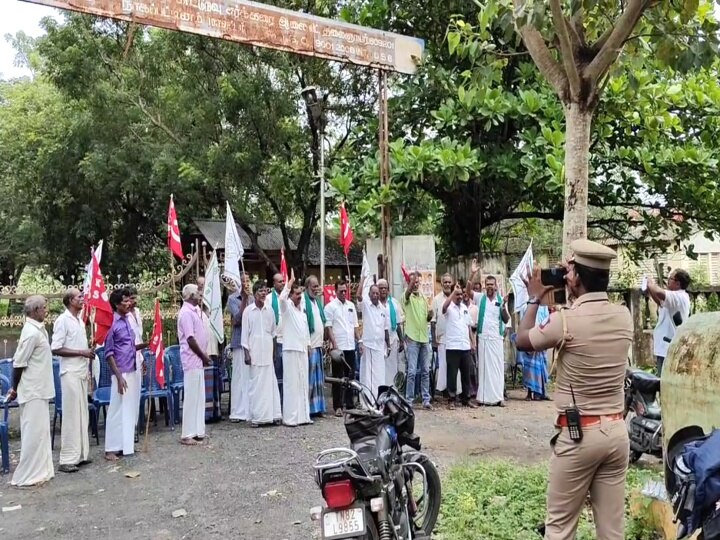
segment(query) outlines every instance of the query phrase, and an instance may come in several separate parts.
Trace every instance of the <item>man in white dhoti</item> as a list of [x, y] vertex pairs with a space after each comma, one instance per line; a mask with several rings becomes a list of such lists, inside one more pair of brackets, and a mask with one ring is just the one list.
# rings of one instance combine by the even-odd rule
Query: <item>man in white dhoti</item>
[[358, 297], [359, 306], [362, 314], [363, 325], [362, 340], [360, 340], [361, 359], [360, 374], [360, 382], [371, 390], [373, 395], [378, 396], [378, 387], [385, 384], [385, 360], [390, 344], [390, 323], [387, 308], [380, 303], [378, 285], [372, 285], [368, 291], [369, 298], [364, 298], [362, 294], [364, 282], [364, 277], [360, 282]]
[[[340, 361], [333, 360], [332, 367], [332, 377], [355, 379], [356, 359], [356, 342], [359, 338], [359, 324], [356, 310], [353, 302], [347, 299], [348, 283], [342, 279], [335, 283], [336, 298], [325, 306], [326, 326], [330, 343], [333, 350], [341, 351]], [[351, 409], [355, 406], [353, 392], [343, 389], [340, 385], [334, 384], [332, 390], [333, 408], [337, 417], [342, 417], [342, 408]]]
[[208, 333], [203, 319], [200, 304], [202, 300], [197, 284], [187, 284], [182, 291], [183, 305], [178, 315], [177, 328], [184, 379], [183, 391], [184, 397], [183, 404], [181, 444], [191, 446], [204, 442], [205, 437], [205, 376], [204, 367], [212, 363], [207, 353], [208, 339]]
[[282, 315], [283, 333], [283, 346], [282, 350], [283, 368], [283, 395], [282, 410], [283, 424], [292, 427], [304, 424], [313, 424], [310, 415], [309, 382], [310, 336], [307, 319], [304, 308], [302, 287], [295, 283], [294, 272], [291, 270], [291, 276], [279, 297], [279, 302]]
[[[136, 346], [143, 344], [143, 330], [142, 317], [139, 309], [137, 306], [137, 289], [129, 285], [128, 290], [130, 294], [131, 311], [128, 315], [128, 321], [134, 333]], [[142, 352], [144, 346], [136, 349], [136, 370], [140, 378], [146, 374], [143, 368], [144, 364], [144, 358]], [[135, 425], [138, 421], [142, 384], [142, 379], [134, 392], [133, 399], [137, 401]], [[138, 440], [136, 429], [135, 442], [139, 441]]]
[[242, 325], [242, 315], [248, 304], [250, 295], [249, 281], [247, 275], [243, 273], [243, 290], [239, 290], [228, 296], [227, 307], [231, 317], [232, 330], [230, 344], [232, 355], [232, 367], [230, 391], [230, 421], [234, 423], [249, 420], [249, 391], [250, 373], [249, 366], [245, 364], [243, 350], [241, 345]]
[[446, 318], [443, 312], [443, 307], [446, 301], [450, 296], [452, 292], [455, 280], [450, 274], [446, 273], [441, 278], [441, 284], [442, 288], [441, 292], [434, 297], [431, 306], [432, 315], [431, 324], [432, 348], [437, 351], [438, 357], [438, 370], [435, 390], [443, 394], [447, 394], [447, 365], [445, 336]]
[[47, 315], [47, 300], [41, 296], [30, 296], [24, 303], [25, 321], [13, 361], [13, 386], [6, 395], [8, 400], [18, 399], [20, 410], [21, 449], [20, 460], [11, 480], [11, 485], [23, 487], [44, 483], [54, 477], [50, 435], [49, 402], [55, 395], [53, 379], [52, 356], [48, 335], [43, 323]]
[[145, 344], [136, 344], [135, 337], [129, 319], [132, 309], [131, 292], [126, 288], [114, 290], [110, 295], [109, 301], [114, 313], [114, 319], [105, 341], [105, 359], [108, 363], [112, 374], [110, 404], [107, 411], [105, 445], [105, 460], [115, 461], [121, 456], [134, 455], [135, 430], [138, 411], [138, 406], [135, 396], [141, 383], [140, 374], [137, 369], [136, 354], [138, 349], [143, 348]]
[[250, 367], [250, 378], [249, 399], [250, 411], [249, 420], [253, 428], [260, 425], [279, 424], [282, 419], [282, 415], [279, 392], [274, 367], [274, 340], [276, 329], [275, 316], [271, 306], [266, 301], [268, 289], [266, 283], [262, 280], [258, 280], [253, 286], [254, 302], [247, 307], [243, 314], [241, 343], [245, 356], [245, 363]]
[[504, 406], [504, 344], [505, 326], [510, 319], [505, 300], [497, 293], [497, 282], [494, 276], [485, 276], [485, 293], [478, 293], [473, 290], [474, 279], [480, 269], [477, 262], [474, 258], [471, 267], [471, 275], [466, 288], [467, 293], [478, 307], [478, 318], [477, 331], [478, 337], [477, 350], [478, 372], [478, 389], [476, 398], [478, 402], [483, 405]]
[[63, 303], [66, 309], [56, 320], [54, 324], [51, 347], [52, 353], [60, 358], [60, 377], [62, 400], [61, 446], [58, 471], [68, 473], [77, 472], [80, 466], [89, 464], [89, 422], [88, 399], [89, 361], [94, 360], [95, 354], [88, 346], [85, 325], [81, 319], [84, 299], [80, 290], [71, 287], [63, 297]]
[[393, 385], [396, 375], [399, 370], [399, 355], [404, 349], [404, 336], [403, 332], [404, 314], [400, 305], [396, 300], [389, 295], [389, 285], [386, 279], [381, 279], [377, 281], [379, 293], [380, 303], [387, 309], [390, 328], [390, 341], [389, 352], [385, 360], [385, 384], [389, 386]]

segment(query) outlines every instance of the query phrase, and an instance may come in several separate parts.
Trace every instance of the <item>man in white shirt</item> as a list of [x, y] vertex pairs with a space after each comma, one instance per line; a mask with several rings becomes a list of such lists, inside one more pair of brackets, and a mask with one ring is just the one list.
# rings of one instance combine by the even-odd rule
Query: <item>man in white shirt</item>
[[653, 333], [654, 347], [654, 352], [656, 359], [657, 375], [661, 376], [663, 363], [668, 351], [670, 343], [676, 332], [678, 326], [688, 319], [690, 315], [690, 300], [687, 290], [690, 283], [690, 276], [684, 269], [676, 269], [669, 275], [667, 289], [662, 288], [651, 280], [648, 280], [647, 293], [659, 307], [658, 314], [658, 321]]
[[[129, 324], [133, 331], [135, 338], [135, 345], [143, 344], [143, 330], [142, 317], [139, 309], [137, 306], [137, 289], [131, 286], [127, 288], [130, 293], [131, 310], [127, 317]], [[136, 351], [136, 369], [143, 377], [147, 377], [147, 372], [143, 369], [144, 363], [144, 359], [141, 348]], [[137, 416], [139, 416], [139, 412], [142, 384], [140, 384], [134, 389], [133, 398], [137, 404], [135, 408], [136, 414], [136, 419], [135, 424], [137, 424]], [[138, 438], [136, 431], [135, 439], [136, 443]]]
[[438, 357], [438, 369], [436, 386], [435, 391], [445, 393], [447, 389], [447, 369], [445, 335], [445, 329], [446, 325], [445, 316], [442, 310], [446, 300], [450, 297], [453, 290], [454, 280], [452, 275], [446, 273], [441, 278], [442, 291], [433, 298], [431, 308], [432, 312], [431, 327], [432, 345], [433, 349], [437, 351]]
[[50, 435], [49, 402], [55, 395], [53, 379], [52, 356], [48, 335], [43, 323], [47, 315], [47, 300], [42, 296], [35, 295], [27, 298], [24, 305], [25, 321], [13, 360], [13, 387], [9, 391], [6, 398], [11, 401], [17, 398], [20, 410], [21, 449], [19, 462], [11, 480], [11, 485], [22, 487], [42, 484], [54, 477]]
[[399, 353], [404, 351], [404, 336], [403, 332], [404, 314], [399, 302], [389, 295], [389, 285], [386, 279], [379, 279], [377, 283], [380, 295], [380, 303], [387, 308], [390, 327], [390, 347], [385, 363], [385, 384], [389, 386], [393, 385], [396, 375], [399, 370]]
[[472, 367], [471, 350], [475, 350], [475, 339], [468, 308], [463, 302], [463, 292], [459, 285], [456, 285], [454, 290], [446, 299], [442, 307], [442, 313], [445, 319], [445, 342], [447, 357], [447, 387], [449, 399], [449, 406], [451, 410], [455, 409], [457, 398], [457, 379], [459, 370], [462, 387], [460, 399], [463, 406], [476, 407], [470, 401], [470, 374]]
[[60, 378], [62, 403], [61, 447], [58, 470], [65, 473], [77, 472], [80, 466], [90, 463], [88, 426], [89, 422], [88, 397], [89, 361], [94, 360], [95, 354], [88, 346], [85, 324], [80, 318], [84, 302], [83, 294], [77, 289], [71, 287], [63, 297], [63, 303], [66, 309], [56, 320], [54, 324], [51, 347], [52, 353], [60, 358]]
[[[332, 361], [332, 376], [336, 378], [353, 378], [356, 367], [355, 343], [358, 338], [359, 327], [356, 309], [353, 303], [347, 299], [348, 283], [342, 278], [334, 284], [336, 297], [325, 306], [326, 326], [331, 347], [342, 352], [342, 361]], [[343, 389], [338, 385], [334, 383], [332, 390], [333, 408], [337, 417], [342, 416], [342, 408], [350, 409], [354, 406], [352, 393]]]
[[364, 277], [360, 282], [358, 297], [363, 323], [363, 330], [361, 344], [361, 351], [360, 382], [368, 388], [375, 397], [378, 393], [378, 387], [385, 384], [385, 359], [390, 343], [389, 331], [390, 323], [387, 309], [379, 301], [379, 290], [377, 285], [372, 285], [368, 291], [369, 298], [362, 298], [362, 294], [364, 282]]
[[280, 398], [273, 362], [275, 333], [276, 329], [275, 318], [272, 308], [266, 302], [268, 290], [265, 281], [259, 280], [253, 286], [254, 302], [247, 307], [242, 316], [242, 332], [241, 343], [245, 356], [245, 362], [250, 368], [250, 386], [249, 390], [250, 416], [249, 420], [252, 427], [257, 427], [262, 424], [280, 424], [282, 417]]
[[310, 417], [309, 384], [309, 361], [311, 353], [308, 323], [304, 309], [302, 288], [295, 282], [294, 271], [291, 270], [291, 276], [280, 295], [279, 302], [282, 316], [283, 332], [283, 393], [282, 408], [283, 424], [292, 427], [300, 425], [313, 423]]
[[467, 293], [478, 307], [477, 341], [478, 383], [477, 400], [480, 404], [504, 407], [504, 373], [505, 369], [504, 350], [505, 327], [510, 320], [505, 301], [497, 291], [497, 281], [495, 277], [490, 275], [485, 277], [485, 293], [474, 292], [474, 279], [480, 269], [476, 260], [472, 259], [471, 275], [466, 288]]

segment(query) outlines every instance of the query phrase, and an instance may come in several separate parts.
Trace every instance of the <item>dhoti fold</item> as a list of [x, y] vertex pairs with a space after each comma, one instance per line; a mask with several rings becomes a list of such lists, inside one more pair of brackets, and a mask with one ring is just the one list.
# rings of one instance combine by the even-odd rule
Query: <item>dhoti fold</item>
[[89, 436], [88, 381], [87, 377], [66, 371], [60, 377], [62, 397], [61, 449], [59, 459], [59, 465], [75, 465], [89, 459]]
[[250, 383], [250, 367], [244, 361], [244, 354], [242, 348], [239, 347], [232, 350], [233, 365], [232, 367], [230, 419], [246, 421], [250, 418], [250, 414], [249, 387]]
[[388, 356], [385, 359], [385, 384], [388, 386], [392, 386], [396, 375], [399, 370], [399, 341], [391, 343]]
[[250, 366], [250, 387], [249, 391], [250, 413], [250, 422], [257, 424], [268, 424], [281, 419], [282, 415], [279, 391], [273, 363], [259, 366], [253, 365]]
[[205, 373], [204, 369], [190, 369], [184, 372], [184, 393], [182, 423], [182, 439], [198, 437], [199, 438], [205, 438]]
[[386, 377], [385, 370], [385, 356], [384, 351], [365, 347], [361, 362], [360, 375], [360, 382], [368, 388], [369, 388], [373, 395], [377, 397], [379, 386], [385, 384]]
[[43, 399], [34, 399], [20, 405], [21, 452], [20, 460], [12, 478], [11, 484], [15, 486], [30, 486], [47, 481], [54, 477], [54, 471], [51, 447], [49, 409], [49, 400]]
[[312, 351], [309, 361], [309, 379], [308, 383], [309, 387], [310, 414], [323, 414], [326, 410], [324, 395], [324, 385], [325, 379], [323, 365], [323, 357], [322, 348], [315, 348]]
[[308, 362], [307, 352], [283, 350], [282, 354], [283, 362], [283, 391], [282, 414], [283, 422], [287, 425], [294, 426], [311, 422], [310, 415]]
[[111, 396], [106, 418], [106, 429], [105, 452], [118, 452], [122, 451], [123, 455], [134, 455], [134, 442], [135, 428], [138, 412], [135, 394], [140, 383], [140, 374], [136, 371], [122, 374], [127, 384], [124, 394], [119, 394], [116, 376], [111, 376]]
[[476, 398], [478, 402], [491, 405], [503, 401], [504, 397], [504, 359], [503, 340], [501, 336], [493, 337], [481, 336], [478, 336], [478, 354], [477, 358], [478, 364], [478, 389]]

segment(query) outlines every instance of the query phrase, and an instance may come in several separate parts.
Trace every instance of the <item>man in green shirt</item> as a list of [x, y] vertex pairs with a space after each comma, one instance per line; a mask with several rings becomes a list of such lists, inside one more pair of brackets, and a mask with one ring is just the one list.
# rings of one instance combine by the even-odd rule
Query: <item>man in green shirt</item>
[[414, 271], [410, 276], [410, 281], [403, 297], [403, 308], [405, 312], [405, 333], [407, 342], [406, 349], [407, 364], [406, 399], [412, 403], [415, 396], [415, 385], [416, 373], [421, 372], [421, 392], [424, 409], [433, 410], [430, 402], [429, 349], [428, 324], [431, 317], [427, 301], [418, 291], [418, 274]]

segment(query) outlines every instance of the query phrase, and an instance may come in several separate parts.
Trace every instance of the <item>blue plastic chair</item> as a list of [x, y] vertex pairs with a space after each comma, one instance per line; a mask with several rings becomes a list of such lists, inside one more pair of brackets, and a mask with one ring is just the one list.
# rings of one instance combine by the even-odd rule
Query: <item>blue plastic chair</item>
[[[55, 391], [54, 408], [54, 414], [51, 433], [51, 447], [54, 451], [54, 444], [57, 420], [59, 418], [62, 424], [62, 389], [60, 377], [60, 359], [54, 356], [53, 361], [53, 374]], [[89, 423], [92, 434], [96, 439], [96, 442], [99, 446], [99, 439], [97, 415], [97, 409], [93, 402], [88, 402]]]
[[[166, 398], [167, 402], [166, 419], [166, 424], [171, 425], [171, 430], [175, 430], [175, 425], [173, 399], [173, 393], [166, 381], [164, 389], [156, 379], [155, 366], [156, 359], [154, 354], [148, 348], [142, 351], [146, 368], [146, 373], [143, 377], [140, 402], [140, 406], [138, 428], [145, 425], [145, 410], [144, 403], [147, 399], [162, 398]], [[150, 382], [150, 388], [146, 387], [149, 380]]]
[[93, 403], [97, 412], [98, 424], [101, 408], [106, 419], [107, 412], [106, 408], [110, 405], [111, 387], [111, 379], [112, 373], [109, 364], [105, 361], [104, 347], [98, 347], [95, 352], [99, 360], [99, 376], [96, 390], [93, 394]]
[[[13, 358], [8, 358], [0, 360], [0, 375], [3, 375], [8, 381], [10, 386], [12, 385], [13, 375]], [[18, 408], [19, 405], [16, 399], [6, 404], [6, 408]]]
[[[8, 423], [9, 409], [8, 404], [3, 403], [3, 416], [0, 422], [0, 453], [2, 470], [3, 474], [9, 473], [9, 434]], [[1, 395], [4, 403], [4, 396], [6, 396], [9, 391], [11, 384], [7, 377], [1, 374], [0, 375], [0, 394]]]
[[184, 398], [184, 374], [180, 354], [180, 345], [174, 345], [165, 349], [164, 355], [165, 367], [165, 377], [167, 386], [172, 394], [173, 398], [174, 411], [174, 416], [175, 422], [179, 423], [182, 417], [180, 409], [181, 393]]

